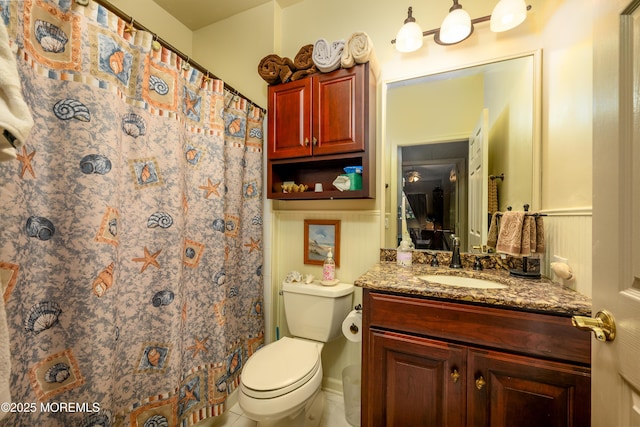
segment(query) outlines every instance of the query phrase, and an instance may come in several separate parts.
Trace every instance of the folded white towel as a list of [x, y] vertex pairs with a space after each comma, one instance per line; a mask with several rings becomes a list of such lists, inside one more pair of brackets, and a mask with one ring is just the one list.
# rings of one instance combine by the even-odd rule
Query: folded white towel
[[341, 64], [341, 59], [345, 44], [345, 40], [338, 40], [329, 44], [326, 39], [321, 38], [315, 42], [313, 50], [313, 61], [317, 69], [325, 73], [333, 71], [339, 68]]
[[365, 32], [354, 32], [347, 41], [341, 58], [341, 66], [344, 68], [351, 68], [356, 64], [360, 64], [368, 62], [370, 63], [370, 68], [377, 80], [379, 73], [379, 67], [371, 39]]
[[23, 98], [15, 54], [12, 51], [6, 26], [0, 21], [0, 161], [15, 159], [16, 155], [15, 150], [23, 145], [33, 125], [33, 120], [29, 109]]

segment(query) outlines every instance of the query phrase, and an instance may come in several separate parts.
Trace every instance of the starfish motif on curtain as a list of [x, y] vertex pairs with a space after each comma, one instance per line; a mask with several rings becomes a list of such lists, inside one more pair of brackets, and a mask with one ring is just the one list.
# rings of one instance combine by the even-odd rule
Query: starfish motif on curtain
[[205, 346], [206, 343], [209, 337], [207, 336], [202, 340], [198, 340], [198, 338], [194, 336], [194, 345], [187, 347], [187, 350], [193, 350], [193, 352], [192, 357], [195, 358], [197, 354], [201, 351], [207, 354], [208, 350]]
[[207, 195], [206, 193], [205, 197], [207, 200], [211, 194], [215, 194], [216, 196], [220, 196], [218, 189], [220, 182], [215, 183], [214, 185], [208, 177], [208, 184], [205, 186], [199, 186], [199, 188], [207, 191]]
[[151, 255], [146, 246], [144, 248], [144, 257], [140, 258], [133, 258], [132, 261], [137, 262], [144, 262], [140, 272], [144, 272], [149, 265], [153, 265], [159, 269], [160, 269], [160, 265], [157, 260], [157, 256], [161, 253], [162, 249]]
[[180, 399], [179, 404], [184, 404], [185, 406], [187, 405], [189, 401], [193, 400], [198, 401], [197, 397], [195, 396], [193, 392], [193, 388], [189, 390], [188, 386], [185, 386], [184, 389], [185, 396]]
[[199, 100], [200, 99], [196, 96], [193, 98], [187, 93], [184, 98], [184, 101], [186, 110], [186, 114], [187, 114], [191, 111], [195, 116], [198, 116], [198, 114], [196, 110], [195, 111], [195, 107]]
[[249, 253], [253, 252], [254, 250], [258, 251], [259, 250], [260, 240], [261, 239], [255, 240], [252, 238], [251, 237], [251, 242], [246, 244], [244, 244], [244, 246], [249, 248]]
[[183, 211], [185, 214], [188, 212], [188, 200], [186, 194], [183, 193], [182, 201], [182, 205]]
[[35, 149], [32, 153], [27, 153], [26, 147], [22, 146], [22, 155], [18, 154], [16, 155], [17, 159], [21, 162], [22, 168], [20, 173], [20, 177], [23, 178], [26, 171], [29, 171], [33, 178], [35, 178], [35, 174], [31, 163], [36, 153]]

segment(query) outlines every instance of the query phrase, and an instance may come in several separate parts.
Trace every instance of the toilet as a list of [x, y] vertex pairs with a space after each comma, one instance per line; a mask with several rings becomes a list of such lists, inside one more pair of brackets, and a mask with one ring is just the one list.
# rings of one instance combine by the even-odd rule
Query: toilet
[[318, 283], [305, 284], [284, 282], [282, 288], [286, 320], [292, 337], [284, 337], [261, 348], [248, 359], [242, 371], [238, 402], [245, 415], [257, 422], [259, 427], [315, 427], [319, 424], [324, 404], [324, 398], [321, 388], [323, 373], [321, 359], [321, 352], [324, 344], [342, 336], [342, 322], [351, 309], [354, 288], [353, 284], [339, 283], [334, 286], [324, 286]]

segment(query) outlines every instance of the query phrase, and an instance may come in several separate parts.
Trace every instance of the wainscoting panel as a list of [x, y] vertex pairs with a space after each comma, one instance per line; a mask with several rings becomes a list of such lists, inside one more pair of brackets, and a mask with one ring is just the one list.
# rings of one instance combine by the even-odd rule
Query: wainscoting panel
[[542, 273], [557, 282], [563, 282], [563, 280], [554, 275], [550, 268], [550, 264], [553, 260], [554, 254], [568, 260], [576, 279], [569, 281], [564, 281], [565, 285], [587, 296], [592, 297], [592, 217], [591, 208], [586, 209], [556, 210], [541, 211], [549, 216], [544, 218], [545, 228], [546, 249], [542, 265]]
[[[282, 297], [279, 293], [282, 282], [289, 271], [296, 270], [304, 274], [312, 274], [317, 278], [321, 277], [322, 266], [304, 264], [304, 219], [319, 219], [340, 220], [341, 235], [340, 240], [340, 266], [336, 270], [336, 277], [347, 283], [351, 283], [380, 260], [380, 211], [368, 210], [359, 211], [274, 211], [272, 221], [273, 226], [272, 259], [271, 267], [272, 275], [270, 285], [273, 304], [269, 308], [271, 312], [271, 318], [275, 320], [275, 325], [269, 325], [273, 330], [274, 336], [285, 336], [289, 334], [286, 324]], [[361, 352], [361, 345], [342, 338], [325, 345], [322, 355], [324, 374], [323, 387], [342, 393], [342, 369], [351, 364], [360, 364]], [[353, 305], [361, 303], [361, 288], [356, 288]]]

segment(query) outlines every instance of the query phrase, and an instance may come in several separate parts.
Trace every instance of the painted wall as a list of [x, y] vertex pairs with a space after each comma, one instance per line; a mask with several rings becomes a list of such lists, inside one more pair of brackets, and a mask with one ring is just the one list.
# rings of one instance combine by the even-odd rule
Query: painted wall
[[276, 1], [273, 1], [256, 7], [240, 15], [233, 16], [214, 25], [207, 26], [193, 33], [193, 55], [198, 61], [203, 66], [247, 97], [266, 109], [267, 84], [258, 76], [258, 66], [261, 59], [277, 50], [280, 29], [278, 25], [281, 13], [281, 8]]

